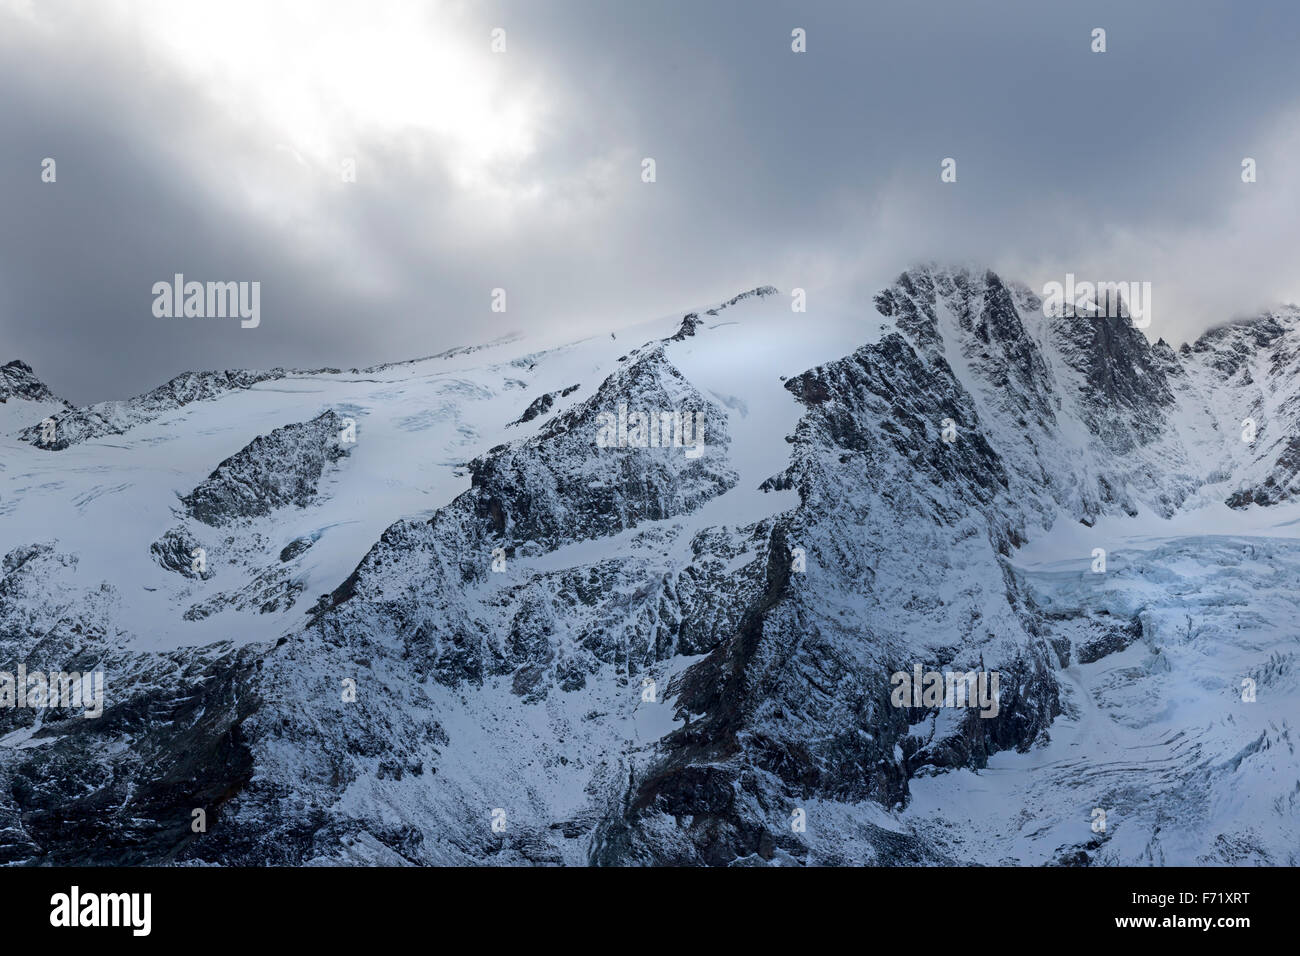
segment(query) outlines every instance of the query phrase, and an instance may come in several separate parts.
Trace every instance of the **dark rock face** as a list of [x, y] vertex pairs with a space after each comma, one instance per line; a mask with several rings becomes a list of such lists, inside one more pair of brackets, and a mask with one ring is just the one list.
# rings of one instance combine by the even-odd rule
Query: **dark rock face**
[[289, 562], [309, 550], [315, 542], [316, 538], [311, 536], [303, 536], [293, 540], [280, 551], [279, 560], [283, 563]]
[[14, 360], [0, 367], [0, 403], [8, 402], [12, 398], [38, 402], [56, 402], [60, 400], [35, 375], [30, 365], [20, 360]]
[[[875, 462], [900, 459], [919, 472], [913, 488], [923, 494], [934, 488], [929, 504], [945, 517], [954, 517], [951, 503], [987, 506], [1008, 487], [1008, 473], [983, 434], [969, 396], [945, 366], [934, 367], [924, 362], [900, 335], [886, 335], [879, 344], [861, 349], [851, 357], [789, 379], [785, 387], [814, 409], [816, 415], [800, 424], [801, 431], [818, 430], [814, 440], [838, 449], [845, 455], [862, 455], [867, 469]], [[945, 442], [941, 435], [945, 418], [953, 421], [959, 440]], [[800, 436], [808, 443], [815, 436]]]
[[1283, 341], [1287, 328], [1278, 317], [1270, 315], [1258, 319], [1232, 323], [1207, 331], [1193, 343], [1185, 343], [1180, 350], [1180, 355], [1190, 358], [1202, 357], [1226, 381], [1246, 372], [1252, 356], [1262, 351], [1270, 350]]
[[1089, 621], [1094, 634], [1091, 638], [1080, 643], [1077, 649], [1077, 658], [1079, 663], [1086, 664], [1100, 659], [1105, 656], [1122, 651], [1142, 636], [1142, 628], [1140, 619], [1126, 620], [1093, 616]]
[[[735, 475], [725, 467], [726, 429], [724, 417], [693, 390], [665, 359], [660, 348], [654, 348], [609, 378], [591, 399], [552, 420], [532, 439], [495, 449], [471, 463], [472, 487], [427, 522], [401, 522], [389, 528], [349, 579], [333, 595], [334, 610], [316, 621], [327, 632], [351, 633], [376, 627], [392, 632], [423, 672], [446, 684], [481, 683], [486, 676], [528, 669], [515, 683], [522, 694], [537, 694], [543, 670], [575, 688], [601, 662], [621, 665], [666, 658], [679, 645], [675, 633], [682, 630], [679, 591], [703, 611], [718, 600], [695, 580], [682, 585], [652, 581], [631, 601], [609, 585], [642, 570], [636, 563], [610, 560], [579, 570], [557, 572], [505, 589], [481, 617], [456, 597], [463, 588], [490, 581], [494, 559], [508, 565], [525, 549], [540, 554], [573, 542], [607, 537], [693, 511], [734, 484]], [[707, 445], [700, 458], [687, 458], [682, 448], [598, 448], [599, 416], [620, 407], [683, 408], [702, 414]], [[694, 616], [680, 640], [693, 649], [726, 624], [713, 611]], [[567, 655], [555, 655], [548, 635], [568, 613], [581, 614]], [[500, 643], [484, 636], [502, 634]]]
[[929, 360], [946, 362], [938, 309], [946, 307], [953, 311], [957, 329], [964, 334], [962, 353], [992, 389], [1006, 397], [1001, 410], [1020, 419], [1030, 418], [1044, 429], [1056, 425], [1052, 404], [1053, 384], [1038, 346], [1027, 332], [1011, 290], [992, 271], [979, 276], [965, 272], [917, 270], [901, 275], [895, 288], [882, 291], [875, 300], [882, 314], [895, 316], [899, 327]]
[[157, 541], [152, 544], [150, 550], [154, 558], [162, 567], [188, 577], [197, 577], [205, 580], [212, 577], [215, 571], [207, 567], [205, 561], [202, 570], [198, 570], [197, 553], [201, 546], [197, 540], [188, 535], [184, 528], [179, 527], [170, 529]]
[[232, 609], [266, 614], [293, 607], [305, 588], [301, 581], [293, 579], [286, 570], [278, 566], [271, 566], [260, 571], [243, 587], [231, 592], [221, 592], [204, 601], [189, 607], [183, 614], [183, 620], [198, 621], [220, 612]]
[[[483, 533], [492, 535], [508, 550], [526, 540], [549, 551], [563, 542], [610, 535], [636, 526], [639, 522], [659, 520], [688, 512], [730, 487], [736, 478], [723, 464], [727, 439], [725, 418], [693, 389], [663, 355], [662, 347], [650, 350], [606, 381], [591, 399], [548, 422], [537, 436], [517, 445], [499, 447], [471, 463], [472, 486], [470, 500]], [[602, 429], [601, 415], [616, 415], [620, 406], [636, 409], [670, 409], [701, 416], [706, 444], [717, 448], [717, 453], [689, 459], [681, 447], [641, 448], [600, 448], [597, 443]]]
[[[1002, 461], [984, 439], [969, 396], [945, 366], [927, 365], [900, 335], [886, 335], [879, 344], [790, 379], [786, 385], [809, 409], [796, 431], [790, 473], [775, 484], [797, 488], [802, 504], [771, 527], [762, 590], [748, 601], [735, 635], [681, 677], [677, 707], [693, 719], [662, 742], [663, 758], [628, 794], [628, 810], [605, 822], [592, 851], [594, 862], [731, 863], [754, 854], [763, 859], [807, 852], [788, 832], [790, 809], [809, 799], [874, 800], [888, 806], [907, 801], [907, 778], [922, 766], [980, 766], [996, 749], [1028, 747], [1059, 713], [1053, 656], [1046, 644], [1027, 635], [987, 645], [989, 653], [1008, 654], [1000, 668], [1007, 686], [996, 720], [970, 715], [955, 734], [914, 730], [934, 715], [890, 705], [890, 674], [911, 666], [887, 629], [895, 572], [882, 565], [901, 539], [914, 539], [919, 525], [975, 542], [990, 566], [1019, 534], [1020, 520], [1007, 496], [1008, 476]], [[1017, 619], [1001, 575], [995, 572], [975, 600], [981, 610], [912, 606], [906, 617], [978, 619], [1000, 601], [1008, 624]], [[849, 621], [825, 609], [831, 593], [865, 595], [871, 610]], [[895, 862], [929, 851], [911, 844], [904, 849], [878, 834], [872, 842], [881, 860]], [[944, 417], [956, 422], [962, 440], [945, 444], [939, 433]], [[792, 572], [794, 547], [806, 549], [808, 572]], [[976, 663], [944, 657], [936, 646], [932, 663]]]
[[253, 767], [238, 725], [258, 705], [250, 684], [256, 651], [234, 652], [227, 644], [154, 655], [126, 649], [124, 638], [107, 627], [108, 610], [118, 598], [111, 590], [78, 586], [76, 559], [42, 543], [15, 549], [5, 556], [0, 584], [0, 670], [13, 674], [20, 662], [30, 672], [52, 671], [102, 676], [102, 715], [87, 718], [80, 707], [0, 708], [0, 736], [27, 731], [37, 746], [6, 751], [0, 765], [0, 860], [54, 864], [141, 864], [168, 862], [193, 838], [192, 809], [204, 807], [210, 824], [219, 819], [223, 803], [247, 783]]
[[[1191, 382], [1180, 358], [1164, 341], [1152, 346], [1127, 317], [1122, 301], [1114, 313], [1058, 317], [1044, 315], [1042, 300], [1023, 286], [1005, 283], [994, 274], [924, 267], [908, 271], [877, 297], [877, 308], [894, 320], [928, 363], [947, 363], [972, 392], [993, 444], [1015, 480], [1025, 479], [1015, 495], [1046, 524], [1060, 507], [1088, 526], [1104, 513], [1136, 514], [1142, 504], [1168, 517], [1209, 478], [1203, 457], [1188, 450], [1205, 439], [1172, 421], [1181, 402], [1195, 406], [1201, 399], [1200, 386]], [[1197, 430], [1214, 427], [1205, 408], [1191, 408]]]
[[345, 423], [332, 409], [307, 422], [288, 425], [255, 439], [241, 451], [222, 462], [210, 476], [182, 500], [191, 515], [207, 525], [220, 526], [241, 518], [260, 516], [287, 505], [305, 506], [312, 500], [327, 465], [347, 456], [351, 448], [339, 440]]
[[1300, 492], [1300, 436], [1290, 436], [1280, 443], [1280, 448], [1266, 477], [1257, 485], [1235, 492], [1225, 500], [1229, 507], [1240, 509], [1252, 504], [1264, 506], [1273, 505], [1295, 498]]
[[1230, 507], [1268, 506], [1291, 500], [1300, 492], [1300, 443], [1295, 436], [1300, 428], [1300, 391], [1294, 371], [1300, 361], [1300, 310], [1292, 306], [1213, 329], [1179, 350], [1179, 360], [1203, 381], [1202, 389], [1213, 395], [1212, 405], [1231, 451], [1216, 477], [1218, 481], [1234, 473], [1242, 476], [1225, 500]]
[[545, 393], [530, 404], [516, 421], [510, 424], [517, 425], [531, 421], [541, 415], [549, 412], [558, 398], [566, 397], [579, 389], [581, 385], [574, 385], [558, 391]]
[[[218, 823], [225, 802], [248, 783], [254, 768], [239, 725], [258, 702], [245, 692], [253, 663], [251, 653], [229, 653], [206, 659], [183, 653], [156, 659], [132, 675], [130, 685], [114, 687], [114, 702], [97, 721], [76, 715], [43, 726], [38, 736], [58, 737], [58, 743], [25, 751], [22, 759], [9, 767], [6, 782], [12, 823], [10, 856], [49, 865], [140, 865], [170, 862], [195, 837], [193, 809], [203, 809], [207, 827]], [[131, 750], [138, 761], [112, 761], [105, 749], [112, 743]], [[105, 766], [115, 770], [106, 781]]]
[[1156, 358], [1144, 335], [1125, 317], [1108, 317], [1104, 315], [1054, 319], [1053, 328], [1063, 356], [1082, 377], [1086, 399], [1084, 420], [1093, 434], [1115, 455], [1127, 454], [1137, 447], [1154, 441], [1165, 430], [1165, 415], [1176, 402], [1166, 380], [1167, 356], [1164, 364]]
[[[1224, 424], [1229, 437], [1241, 430], [1242, 444], [1233, 443], [1238, 453], [1232, 457], [1247, 459], [1248, 466], [1224, 471], [1245, 471], [1245, 476], [1225, 501], [1230, 507], [1267, 506], [1293, 499], [1300, 490], [1300, 444], [1295, 437], [1300, 421], [1300, 394], [1296, 386], [1294, 368], [1300, 360], [1300, 311], [1290, 308], [1212, 330], [1182, 352], [1186, 361], [1209, 369], [1224, 382], [1227, 401], [1219, 400], [1231, 412]], [[1255, 434], [1253, 441], [1247, 438], [1246, 426]]]

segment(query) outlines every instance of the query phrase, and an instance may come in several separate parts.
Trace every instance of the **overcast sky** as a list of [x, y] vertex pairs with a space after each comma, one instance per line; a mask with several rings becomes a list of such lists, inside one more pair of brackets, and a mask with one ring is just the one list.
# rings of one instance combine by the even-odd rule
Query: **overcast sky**
[[[132, 396], [188, 369], [368, 364], [417, 356], [519, 330], [577, 336], [707, 304], [760, 284], [808, 288], [810, 305], [860, 296], [863, 310], [880, 280], [919, 260], [978, 262], [1036, 286], [1071, 271], [1086, 279], [1153, 282], [1152, 336], [1179, 343], [1215, 323], [1300, 296], [1300, 71], [1295, 68], [1300, 5], [1281, 2], [1022, 2], [782, 3], [741, 0], [473, 3], [0, 0], [0, 362], [20, 356], [59, 394], [77, 403]], [[151, 286], [179, 272], [189, 279], [261, 282], [261, 325], [243, 330], [237, 320], [155, 318]], [[939, 181], [944, 157], [957, 159], [957, 183]], [[1242, 183], [1242, 158], [1256, 159], [1258, 182]], [[491, 312], [492, 289], [507, 289], [507, 312]], [[806, 29], [807, 53], [791, 52], [793, 28]], [[642, 183], [642, 158], [655, 158], [656, 183]], [[1090, 51], [1095, 27], [1106, 29], [1106, 53]], [[43, 158], [56, 160], [56, 182], [41, 181]], [[493, 29], [505, 29], [505, 53], [491, 51]], [[344, 160], [355, 159], [356, 182], [343, 182]]]

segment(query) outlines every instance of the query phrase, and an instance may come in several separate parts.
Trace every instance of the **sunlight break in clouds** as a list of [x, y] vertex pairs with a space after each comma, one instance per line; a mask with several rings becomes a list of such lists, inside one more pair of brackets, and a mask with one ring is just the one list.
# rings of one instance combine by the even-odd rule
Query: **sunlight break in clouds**
[[336, 172], [343, 158], [354, 156], [359, 143], [408, 136], [424, 137], [433, 144], [460, 187], [477, 190], [510, 190], [509, 170], [532, 152], [542, 109], [538, 88], [502, 82], [502, 62], [489, 51], [489, 35], [446, 4], [325, 2], [258, 3], [248, 0], [205, 6], [148, 0], [123, 4], [144, 32], [143, 42], [179, 74], [202, 87], [232, 117], [255, 116], [268, 135], [310, 165]]

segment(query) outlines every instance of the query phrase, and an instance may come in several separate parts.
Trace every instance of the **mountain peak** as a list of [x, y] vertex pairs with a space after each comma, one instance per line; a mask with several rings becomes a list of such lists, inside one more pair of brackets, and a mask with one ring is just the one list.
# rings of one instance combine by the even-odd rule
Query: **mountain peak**
[[[778, 294], [778, 290], [772, 285], [763, 285], [741, 293], [717, 305], [705, 310], [704, 315], [715, 316], [724, 310], [750, 298], [763, 298]], [[685, 314], [677, 331], [666, 341], [681, 341], [695, 334], [696, 330], [702, 322], [699, 311]]]
[[22, 360], [15, 359], [0, 367], [0, 402], [6, 402], [12, 397], [33, 401], [59, 402], [60, 401], [40, 379], [36, 377], [31, 366]]

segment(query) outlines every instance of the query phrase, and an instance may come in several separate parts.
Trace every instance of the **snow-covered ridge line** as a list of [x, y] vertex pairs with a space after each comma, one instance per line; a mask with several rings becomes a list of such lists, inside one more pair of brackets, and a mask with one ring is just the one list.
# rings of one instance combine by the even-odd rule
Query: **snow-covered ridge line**
[[55, 402], [60, 401], [41, 380], [36, 377], [30, 365], [20, 360], [15, 359], [0, 367], [0, 403], [8, 402], [11, 398], [35, 402]]

